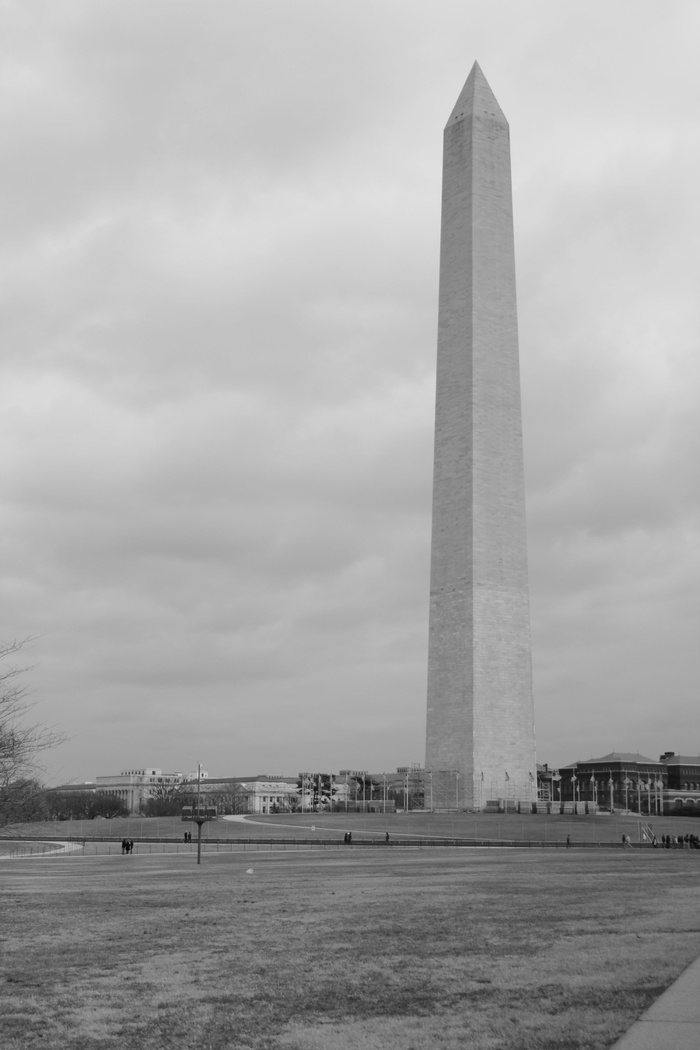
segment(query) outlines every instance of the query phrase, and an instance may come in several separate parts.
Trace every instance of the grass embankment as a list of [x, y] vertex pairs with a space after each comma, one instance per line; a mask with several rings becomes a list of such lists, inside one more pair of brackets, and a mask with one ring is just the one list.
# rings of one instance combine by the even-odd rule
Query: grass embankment
[[4, 861], [2, 874], [5, 939], [2, 978], [3, 1050], [29, 1050], [49, 1046], [82, 1050], [181, 1050], [356, 1050], [555, 1050], [601, 1050], [609, 1045], [700, 950], [700, 854], [692, 851], [386, 851], [209, 855], [200, 868], [186, 855]]
[[[298, 838], [342, 841], [345, 830], [351, 830], [355, 841], [382, 841], [387, 830], [393, 840], [415, 841], [441, 839], [508, 841], [525, 843], [530, 841], [564, 845], [568, 833], [574, 843], [621, 843], [622, 833], [629, 834], [634, 842], [638, 842], [640, 827], [650, 823], [659, 838], [664, 834], [700, 833], [700, 819], [674, 817], [570, 816], [415, 813], [407, 814], [346, 814], [341, 811], [331, 814], [303, 814], [252, 817], [244, 821], [218, 820], [203, 826], [203, 839], [225, 840]], [[123, 819], [47, 822], [0, 828], [0, 838], [43, 837], [58, 839], [129, 838], [135, 841], [182, 840], [184, 829], [190, 829], [196, 839], [196, 826], [183, 824], [179, 818], [132, 818]]]

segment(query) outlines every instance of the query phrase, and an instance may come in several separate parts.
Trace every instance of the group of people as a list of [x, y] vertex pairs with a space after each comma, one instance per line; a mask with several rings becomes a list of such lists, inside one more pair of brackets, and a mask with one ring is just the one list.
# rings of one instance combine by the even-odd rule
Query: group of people
[[[344, 835], [344, 844], [352, 844], [352, 832], [347, 831]], [[390, 842], [390, 836], [388, 830], [385, 834], [385, 842], [388, 843]]]
[[184, 832], [184, 842], [187, 843], [191, 843], [192, 841], [192, 836], [191, 832]]
[[700, 849], [700, 838], [696, 835], [690, 834], [676, 836], [666, 835], [661, 836], [661, 847], [669, 849]]
[[133, 840], [128, 840], [124, 838], [121, 844], [122, 849], [121, 850], [122, 854], [130, 854], [133, 852], [134, 844]]
[[[700, 838], [696, 835], [690, 834], [676, 836], [670, 835], [662, 835], [660, 841], [655, 834], [652, 836], [651, 843], [654, 848], [679, 849], [700, 849]], [[622, 843], [623, 847], [632, 848], [631, 837], [627, 834], [623, 834], [622, 839]]]

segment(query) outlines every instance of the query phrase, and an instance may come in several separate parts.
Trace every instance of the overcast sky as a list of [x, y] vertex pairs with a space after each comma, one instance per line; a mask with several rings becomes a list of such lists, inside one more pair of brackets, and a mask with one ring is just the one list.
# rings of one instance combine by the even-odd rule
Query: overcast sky
[[48, 781], [83, 780], [143, 764], [232, 775], [346, 768], [381, 770], [424, 759], [428, 593], [442, 128], [476, 58], [511, 125], [538, 759], [557, 765], [613, 750], [700, 752], [700, 261], [700, 7], [697, 3], [419, 0], [4, 0], [0, 4], [0, 640], [35, 636], [27, 679], [42, 718], [69, 738], [44, 760]]

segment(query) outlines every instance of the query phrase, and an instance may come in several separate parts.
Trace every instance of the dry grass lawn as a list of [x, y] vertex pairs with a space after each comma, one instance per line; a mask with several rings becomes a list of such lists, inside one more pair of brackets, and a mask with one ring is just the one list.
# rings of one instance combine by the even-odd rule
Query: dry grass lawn
[[607, 1047], [700, 951], [700, 851], [658, 851], [393, 850], [208, 854], [199, 868], [187, 854], [7, 859], [0, 861], [3, 948], [0, 990], [3, 1050], [55, 1047], [70, 1050], [179, 1050], [239, 1050], [487, 1050], [590, 1050]]

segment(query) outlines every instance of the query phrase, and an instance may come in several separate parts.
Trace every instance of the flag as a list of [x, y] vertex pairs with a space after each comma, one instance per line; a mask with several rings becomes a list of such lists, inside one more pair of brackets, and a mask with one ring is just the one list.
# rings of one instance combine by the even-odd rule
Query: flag
[[534, 778], [532, 772], [528, 772], [530, 773], [528, 774], [530, 782], [534, 782]]
[[508, 773], [506, 770], [505, 775], [505, 780], [508, 781], [510, 780], [510, 778]]
[[481, 780], [483, 783], [484, 779], [484, 774], [482, 770], [481, 772]]

